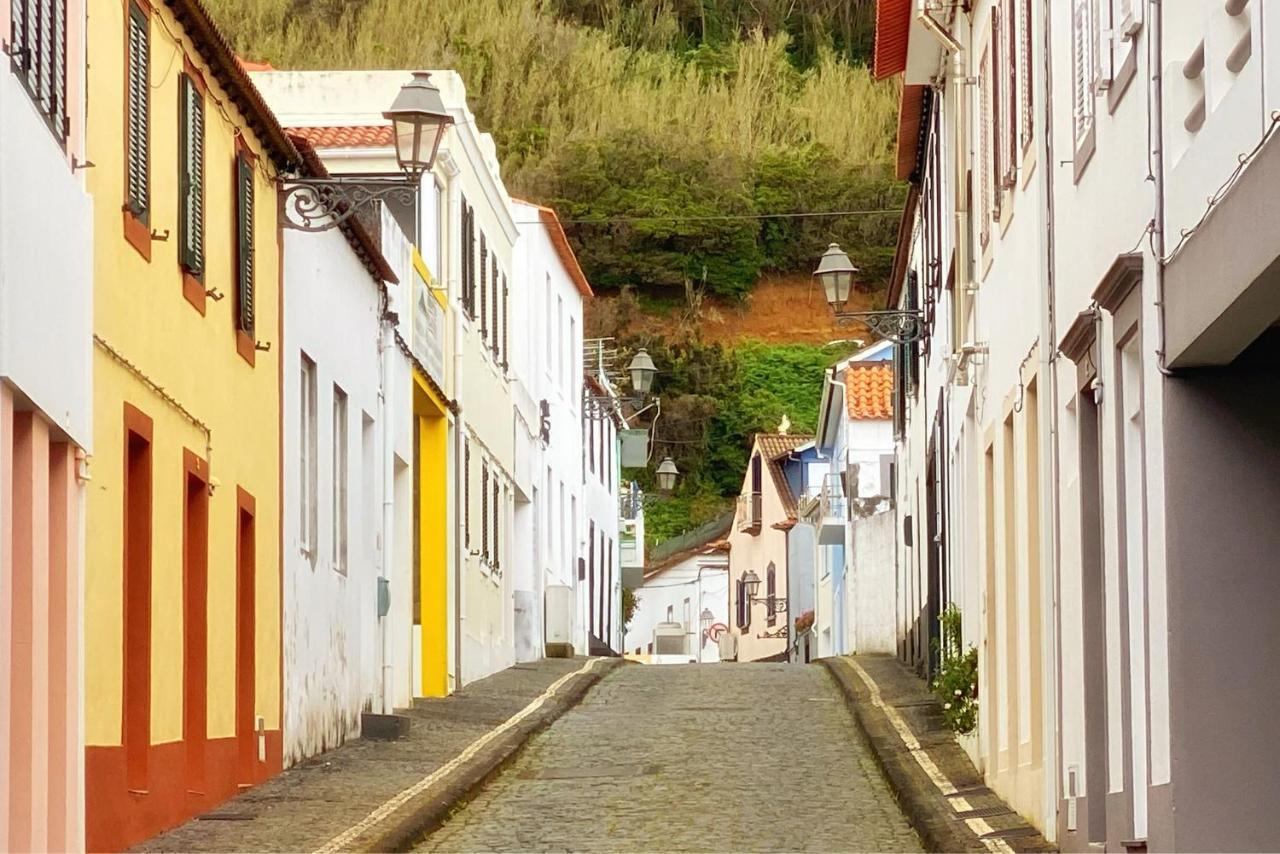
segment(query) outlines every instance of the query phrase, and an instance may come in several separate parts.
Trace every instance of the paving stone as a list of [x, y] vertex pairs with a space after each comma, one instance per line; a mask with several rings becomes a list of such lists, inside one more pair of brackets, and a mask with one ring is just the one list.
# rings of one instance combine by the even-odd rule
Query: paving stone
[[821, 667], [784, 664], [624, 666], [602, 679], [577, 706], [531, 740], [517, 760], [420, 845], [419, 851], [917, 851], [922, 846], [894, 799], [831, 677]]

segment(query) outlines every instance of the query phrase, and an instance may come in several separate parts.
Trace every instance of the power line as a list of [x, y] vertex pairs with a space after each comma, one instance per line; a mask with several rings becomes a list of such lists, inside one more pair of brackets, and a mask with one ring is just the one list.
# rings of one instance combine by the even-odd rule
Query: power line
[[[900, 215], [902, 210], [896, 209], [874, 209], [833, 211], [711, 215], [695, 216], [661, 215], [625, 216], [586, 219], [560, 219], [561, 224], [577, 224], [600, 225], [608, 224], [657, 221], [668, 222], [688, 222], [777, 219], [795, 219], [882, 215], [889, 214]], [[530, 221], [516, 220], [517, 224], [537, 224], [541, 221]]]

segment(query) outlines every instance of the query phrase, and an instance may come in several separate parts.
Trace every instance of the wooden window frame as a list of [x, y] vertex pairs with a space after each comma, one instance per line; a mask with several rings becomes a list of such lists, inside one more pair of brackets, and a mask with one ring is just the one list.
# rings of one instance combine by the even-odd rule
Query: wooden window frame
[[[205, 247], [207, 183], [207, 111], [205, 107], [207, 87], [200, 71], [184, 55], [184, 67], [179, 79], [179, 198], [178, 261], [182, 276], [183, 296], [203, 317], [206, 313], [206, 301], [205, 272], [206, 264]], [[199, 165], [199, 189], [200, 229], [196, 238], [199, 244], [200, 263], [197, 269], [190, 263], [188, 242], [191, 225], [183, 192], [188, 179], [187, 160], [190, 143], [187, 134], [187, 86], [193, 87], [201, 106], [201, 123], [202, 135]]]
[[[233, 225], [235, 304], [232, 319], [237, 352], [251, 367], [256, 365], [256, 341], [254, 331], [256, 324], [256, 248], [255, 233], [257, 222], [257, 210], [256, 177], [257, 157], [250, 149], [241, 134], [236, 135], [232, 165], [233, 193], [232, 217]], [[251, 177], [249, 206], [250, 214], [248, 228], [249, 250], [251, 254], [249, 280], [243, 281], [242, 237], [245, 226], [240, 214], [241, 204], [241, 169], [247, 169]], [[249, 320], [250, 328], [245, 328], [244, 292], [246, 287], [250, 295]]]
[[472, 476], [470, 443], [469, 438], [464, 438], [463, 481], [464, 546], [469, 552], [471, 544], [471, 482]]
[[146, 144], [145, 161], [143, 165], [146, 197], [145, 203], [140, 211], [135, 210], [129, 185], [130, 165], [132, 154], [130, 131], [132, 63], [130, 59], [130, 38], [132, 18], [136, 15], [146, 24], [147, 42], [147, 67], [144, 71], [145, 77], [144, 85], [150, 93], [151, 18], [152, 8], [148, 0], [124, 0], [123, 56], [124, 64], [123, 119], [122, 123], [124, 163], [124, 182], [122, 190], [123, 233], [126, 240], [147, 263], [151, 261], [152, 232], [150, 227], [151, 197], [150, 164], [151, 144], [151, 99], [148, 93], [144, 133]]
[[479, 266], [478, 293], [480, 299], [479, 312], [479, 324], [482, 347], [488, 336], [488, 319], [487, 271], [488, 259], [487, 237], [482, 230], [479, 236]]
[[489, 484], [490, 480], [489, 468], [487, 460], [482, 460], [481, 467], [481, 550], [480, 556], [482, 564], [487, 565], [491, 560], [490, 550]]
[[1020, 56], [1019, 63], [1020, 95], [1020, 147], [1024, 159], [1028, 154], [1034, 141], [1035, 122], [1034, 117], [1034, 97], [1033, 90], [1036, 77], [1034, 69], [1033, 52], [1034, 0], [1018, 0], [1020, 23]]
[[[68, 21], [67, 0], [9, 0], [11, 13], [8, 52], [12, 72], [33, 102], [60, 147], [65, 151], [70, 133], [70, 116], [67, 107], [67, 29]], [[40, 15], [41, 6], [48, 3], [50, 15]]]
[[[1098, 81], [1097, 14], [1096, 0], [1073, 0], [1071, 10], [1073, 119], [1072, 123], [1073, 181], [1079, 183], [1096, 149], [1096, 132], [1097, 118], [1095, 96]], [[1086, 20], [1081, 22], [1079, 18], [1082, 9], [1086, 14]], [[1082, 51], [1085, 67], [1081, 69]]]
[[992, 66], [992, 49], [989, 44], [980, 55], [978, 76], [979, 150], [979, 213], [978, 218], [980, 251], [985, 252], [990, 248], [992, 224], [996, 217], [992, 201], [992, 187], [995, 181], [993, 163], [993, 147], [991, 143], [993, 135], [992, 116], [993, 111]]

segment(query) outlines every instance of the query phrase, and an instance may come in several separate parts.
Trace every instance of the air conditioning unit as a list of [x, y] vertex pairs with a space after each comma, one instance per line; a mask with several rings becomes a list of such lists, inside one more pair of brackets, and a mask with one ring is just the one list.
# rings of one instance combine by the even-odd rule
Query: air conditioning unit
[[573, 627], [574, 595], [572, 587], [564, 585], [550, 585], [545, 592], [546, 646], [546, 658], [572, 658], [574, 654], [572, 634]]
[[661, 622], [654, 627], [654, 655], [663, 655], [684, 656], [686, 652], [686, 644], [687, 638], [683, 624], [678, 622]]
[[721, 661], [736, 661], [738, 656], [738, 635], [731, 632], [726, 631], [721, 633], [718, 641], [719, 649], [719, 656]]

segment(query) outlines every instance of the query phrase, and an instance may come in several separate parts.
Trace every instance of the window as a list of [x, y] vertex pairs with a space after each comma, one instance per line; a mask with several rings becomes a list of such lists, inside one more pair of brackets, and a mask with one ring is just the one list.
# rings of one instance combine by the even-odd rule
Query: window
[[550, 374], [555, 363], [554, 355], [556, 342], [553, 332], [552, 286], [550, 274], [547, 273], [545, 283], [545, 322], [546, 360], [545, 371]]
[[1018, 27], [1015, 12], [1015, 0], [1004, 0], [998, 19], [1002, 41], [1002, 113], [1001, 125], [1003, 132], [1000, 141], [1003, 149], [1001, 159], [1003, 170], [1001, 176], [1001, 186], [1007, 188], [1015, 186], [1017, 171], [1015, 153], [1018, 149], [1018, 92], [1019, 70], [1018, 47], [1019, 42]]
[[204, 236], [204, 88], [190, 72], [180, 75], [179, 82], [179, 261], [184, 270], [199, 281], [203, 280]]
[[666, 608], [666, 615], [665, 622], [672, 622], [674, 619], [674, 606], [669, 604], [668, 604]]
[[557, 353], [556, 376], [561, 378], [562, 382], [565, 375], [565, 352], [566, 348], [564, 322], [564, 308], [563, 297], [558, 295], [557, 302], [555, 337], [557, 344]]
[[[254, 166], [252, 156], [242, 148], [237, 153], [235, 161], [236, 181], [236, 254], [237, 310], [236, 319], [238, 338], [242, 343], [241, 353], [252, 362], [255, 322], [254, 292]], [[247, 352], [243, 347], [247, 343]]]
[[481, 560], [487, 563], [490, 559], [489, 499], [489, 470], [487, 462], [482, 462], [481, 471], [481, 518], [482, 522], [481, 541]]
[[316, 554], [316, 534], [317, 530], [318, 432], [317, 428], [318, 410], [317, 364], [304, 353], [300, 353], [300, 441], [302, 453], [300, 464], [300, 500], [299, 541], [302, 552], [310, 557], [314, 568]]
[[991, 55], [992, 46], [988, 45], [982, 55], [979, 65], [979, 166], [979, 202], [978, 221], [980, 246], [985, 250], [990, 243], [991, 223], [993, 218], [992, 197], [992, 183], [994, 179], [992, 164], [992, 78]]
[[1093, 0], [1073, 0], [1072, 18], [1073, 94], [1073, 135], [1077, 177], [1092, 151], [1094, 124], [1094, 85], [1097, 73], [1096, 40], [1096, 18]]
[[509, 356], [508, 341], [509, 285], [505, 272], [502, 276], [501, 301], [501, 308], [502, 324], [500, 342], [501, 363], [504, 370], [509, 366], [508, 360]]
[[566, 359], [565, 374], [563, 380], [566, 394], [570, 391], [573, 372], [573, 367], [575, 359], [576, 341], [577, 337], [576, 318], [571, 315], [568, 318], [569, 327], [568, 330], [568, 339], [566, 343], [568, 350]]
[[491, 259], [491, 295], [493, 320], [490, 332], [490, 349], [496, 361], [498, 357], [500, 342], [500, 282], [496, 252]]
[[772, 626], [775, 625], [777, 616], [776, 597], [776, 565], [771, 561], [767, 568], [766, 577], [766, 612], [768, 625]]
[[1020, 130], [1019, 139], [1021, 150], [1025, 153], [1031, 146], [1034, 134], [1034, 120], [1032, 88], [1034, 79], [1032, 63], [1032, 52], [1033, 0], [1018, 0], [1020, 23], [1020, 44], [1018, 69], [1019, 79], [1019, 90], [1018, 101], [1020, 116], [1019, 126]]
[[69, 131], [66, 86], [67, 15], [66, 0], [11, 0], [11, 45], [9, 50], [15, 73], [35, 102], [39, 111], [60, 143], [65, 143]]
[[346, 393], [336, 384], [333, 389], [333, 546], [333, 569], [345, 575], [347, 571], [348, 537], [349, 524], [348, 511], [349, 466], [348, 419], [348, 403]]
[[463, 505], [464, 519], [464, 545], [469, 551], [471, 543], [471, 503], [470, 499], [472, 474], [471, 463], [471, 456], [469, 439], [464, 439], [463, 483], [464, 487]]
[[990, 50], [991, 57], [989, 94], [991, 131], [990, 144], [992, 163], [991, 179], [993, 183], [992, 191], [991, 216], [993, 220], [999, 221], [1002, 211], [1002, 190], [1005, 184], [1006, 142], [1004, 131], [1006, 126], [1005, 115], [1007, 108], [1005, 82], [1002, 78], [1005, 72], [1004, 50], [1001, 42], [1002, 30], [999, 8], [992, 8]]
[[493, 550], [492, 565], [494, 569], [501, 569], [501, 548], [502, 544], [501, 535], [501, 519], [503, 503], [500, 482], [495, 472], [492, 487]]
[[125, 65], [126, 82], [125, 149], [126, 182], [125, 187], [125, 237], [146, 259], [150, 260], [149, 195], [149, 99], [150, 91], [149, 68], [149, 16], [135, 0], [131, 0], [127, 8], [127, 49]]
[[471, 284], [472, 253], [474, 249], [472, 238], [470, 209], [464, 196], [460, 198], [461, 220], [459, 231], [459, 244], [461, 295], [462, 306], [465, 314], [469, 319], [474, 317], [474, 296]]
[[[479, 309], [481, 340], [486, 339], [488, 332], [488, 309], [487, 276], [488, 253], [486, 236], [481, 232], [479, 240], [479, 290], [480, 304]], [[474, 272], [473, 274], [473, 286], [474, 284]]]

